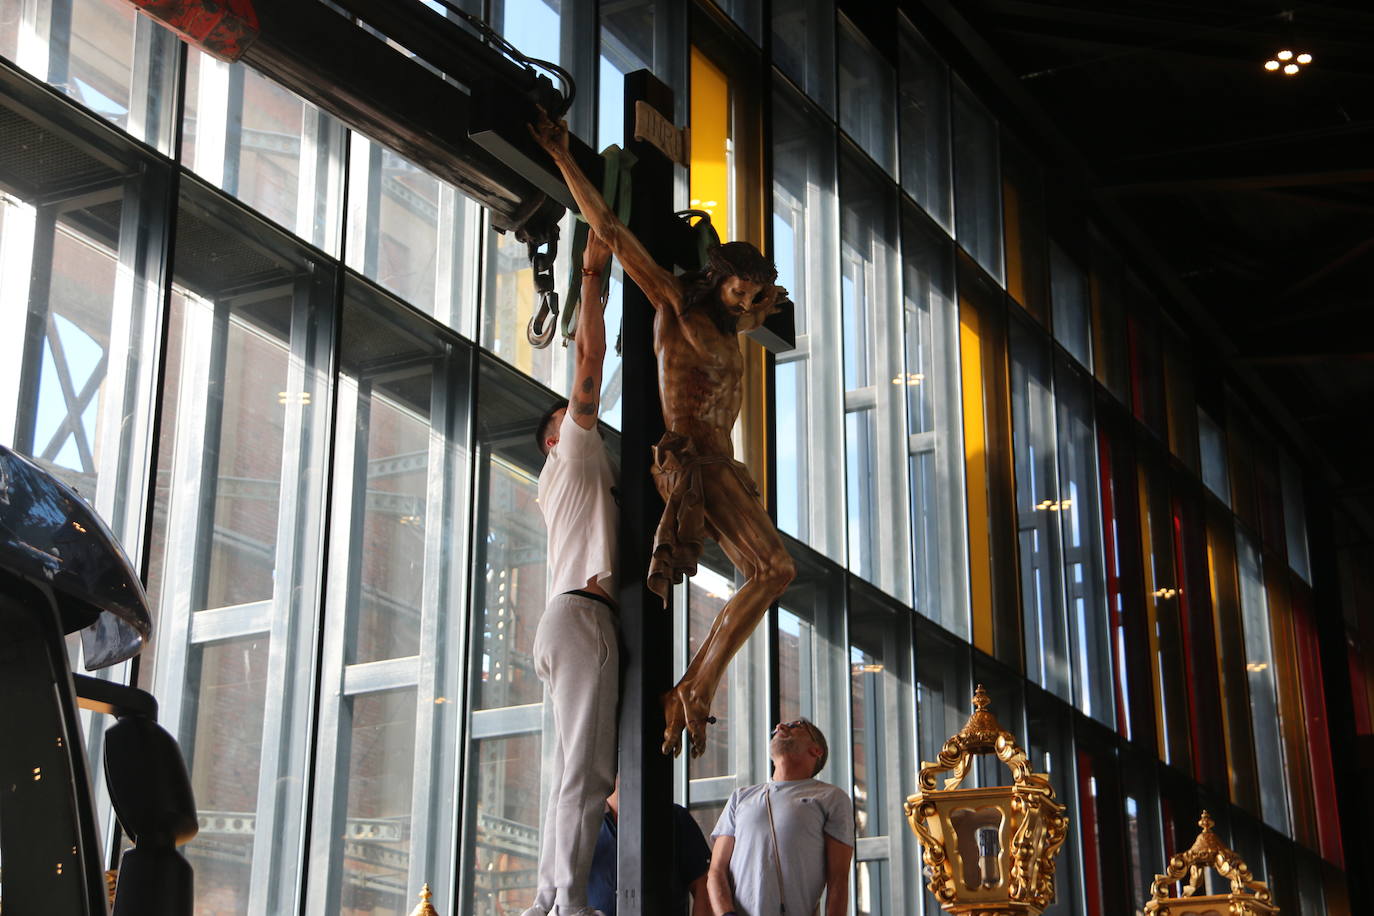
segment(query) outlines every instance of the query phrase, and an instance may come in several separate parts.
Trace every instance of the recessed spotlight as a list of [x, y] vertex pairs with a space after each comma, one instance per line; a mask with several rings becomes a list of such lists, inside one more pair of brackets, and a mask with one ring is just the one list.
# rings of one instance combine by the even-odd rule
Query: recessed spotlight
[[1310, 64], [1313, 60], [1313, 55], [1305, 52], [1297, 55], [1296, 58], [1296, 62], [1301, 65], [1305, 65]]
[[1269, 59], [1264, 64], [1264, 69], [1268, 71], [1276, 71], [1281, 67], [1280, 62], [1274, 59]]
[[1294, 53], [1290, 50], [1285, 49], [1277, 52], [1277, 58], [1281, 61], [1286, 61], [1290, 60], [1294, 57]]
[[1284, 74], [1289, 76], [1297, 74], [1300, 69], [1299, 65], [1292, 63], [1284, 65], [1283, 70]]

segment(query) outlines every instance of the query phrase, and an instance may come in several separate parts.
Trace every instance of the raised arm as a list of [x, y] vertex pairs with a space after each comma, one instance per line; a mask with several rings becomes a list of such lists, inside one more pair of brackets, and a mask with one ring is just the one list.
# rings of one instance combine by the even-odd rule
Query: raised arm
[[600, 236], [619, 260], [626, 273], [644, 292], [656, 309], [669, 305], [677, 313], [681, 308], [681, 293], [675, 277], [657, 264], [644, 248], [642, 244], [615, 215], [572, 157], [568, 147], [568, 134], [566, 121], [552, 122], [541, 107], [538, 122], [529, 126], [530, 132], [558, 166], [582, 214], [594, 232]]
[[601, 300], [602, 276], [609, 266], [610, 250], [594, 231], [589, 232], [582, 259], [581, 296], [575, 332], [576, 352], [573, 388], [569, 402], [574, 421], [584, 429], [592, 430], [597, 424], [603, 367], [606, 348], [604, 317]]

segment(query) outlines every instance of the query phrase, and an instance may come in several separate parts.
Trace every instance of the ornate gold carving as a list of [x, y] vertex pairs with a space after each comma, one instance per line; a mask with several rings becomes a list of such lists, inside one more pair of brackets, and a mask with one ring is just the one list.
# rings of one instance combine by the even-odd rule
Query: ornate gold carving
[[953, 901], [955, 890], [952, 874], [946, 866], [946, 851], [943, 843], [936, 839], [925, 824], [926, 820], [937, 815], [933, 802], [921, 800], [919, 796], [913, 795], [908, 798], [904, 805], [904, 810], [911, 828], [916, 834], [923, 847], [923, 860], [928, 881], [927, 888], [942, 903]]
[[432, 894], [429, 884], [425, 883], [421, 891], [418, 896], [419, 901], [408, 916], [438, 916], [438, 913], [431, 903]]
[[1042, 777], [1034, 776], [1026, 754], [1016, 743], [1014, 736], [1002, 727], [990, 709], [990, 699], [983, 685], [978, 684], [973, 699], [975, 709], [961, 730], [945, 742], [936, 762], [924, 762], [917, 778], [923, 791], [937, 790], [937, 774], [953, 770], [953, 775], [945, 780], [944, 791], [959, 788], [975, 755], [993, 753], [1012, 770], [1014, 783], [1032, 783], [1036, 781], [1048, 788], [1048, 783]]
[[[1228, 895], [1229, 911], [1240, 916], [1247, 914], [1269, 914], [1279, 912], [1272, 902], [1272, 894], [1265, 883], [1254, 879], [1249, 868], [1239, 855], [1223, 844], [1213, 831], [1214, 821], [1204, 809], [1199, 820], [1201, 831], [1190, 849], [1170, 858], [1166, 872], [1156, 876], [1151, 889], [1151, 898], [1145, 906], [1145, 914], [1168, 912], [1169, 904], [1197, 895], [1203, 886], [1205, 868], [1211, 867], [1230, 882], [1232, 892]], [[1181, 898], [1170, 897], [1169, 886], [1186, 878]]]
[[[1000, 916], [1039, 913], [1055, 899], [1055, 858], [1066, 839], [1068, 823], [1064, 806], [1058, 803], [1048, 779], [1033, 772], [1028, 756], [991, 712], [989, 695], [979, 684], [973, 698], [974, 710], [961, 730], [945, 742], [936, 761], [923, 763], [918, 776], [921, 791], [907, 798], [904, 810], [911, 827], [921, 843], [929, 889], [944, 909], [968, 916]], [[946, 823], [959, 798], [970, 798], [965, 804], [974, 804], [969, 793], [979, 795], [976, 805], [1000, 807], [1007, 818], [1003, 866], [1007, 879], [996, 888], [971, 888], [960, 884], [952, 854], [965, 861], [969, 852], [962, 851], [951, 824]], [[993, 754], [1012, 772], [1012, 786], [999, 789], [959, 789], [976, 755]], [[951, 773], [940, 788], [938, 778], [943, 773]], [[954, 844], [953, 854], [947, 844]]]

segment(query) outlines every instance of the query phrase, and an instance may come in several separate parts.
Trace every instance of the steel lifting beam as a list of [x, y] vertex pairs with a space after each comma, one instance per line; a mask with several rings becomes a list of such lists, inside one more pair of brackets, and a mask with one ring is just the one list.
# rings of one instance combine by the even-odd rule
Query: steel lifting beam
[[[494, 227], [540, 243], [551, 238], [565, 209], [575, 209], [561, 177], [527, 132], [538, 105], [555, 112], [563, 105], [563, 95], [547, 76], [514, 61], [454, 21], [415, 0], [342, 0], [337, 4], [359, 19], [355, 22], [318, 0], [127, 0], [205, 52], [226, 60], [241, 60], [337, 118], [455, 186], [487, 208]], [[598, 184], [603, 166], [597, 153], [574, 136], [570, 146], [588, 176]], [[406, 47], [415, 57], [393, 46], [377, 33]]]

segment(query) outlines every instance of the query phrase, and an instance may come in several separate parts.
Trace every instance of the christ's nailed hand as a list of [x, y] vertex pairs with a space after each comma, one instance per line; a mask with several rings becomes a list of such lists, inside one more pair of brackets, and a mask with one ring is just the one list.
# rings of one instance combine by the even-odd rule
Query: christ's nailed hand
[[568, 130], [566, 122], [561, 119], [556, 122], [550, 119], [546, 110], [541, 106], [536, 106], [539, 113], [537, 122], [527, 125], [532, 136], [549, 155], [556, 158], [562, 153], [566, 153], [568, 149]]

